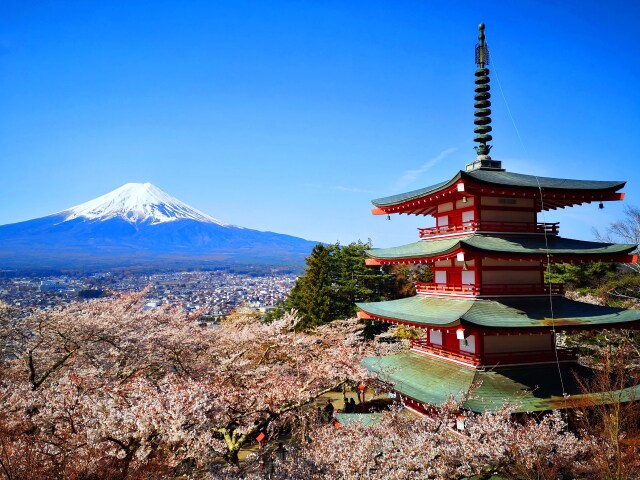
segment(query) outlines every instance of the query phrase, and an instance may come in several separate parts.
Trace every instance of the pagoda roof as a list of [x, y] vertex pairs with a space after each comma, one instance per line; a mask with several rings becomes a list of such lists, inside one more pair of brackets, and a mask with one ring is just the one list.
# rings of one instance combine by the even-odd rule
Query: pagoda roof
[[640, 310], [630, 310], [589, 304], [568, 299], [564, 297], [552, 297], [553, 312], [548, 298], [534, 297], [506, 297], [490, 299], [442, 297], [427, 295], [416, 295], [402, 299], [378, 302], [356, 303], [358, 307], [371, 317], [384, 320], [410, 324], [414, 326], [451, 327], [467, 324], [485, 328], [522, 329], [549, 329], [554, 328], [571, 329], [596, 326], [603, 327], [630, 323], [640, 321]]
[[[477, 412], [496, 411], [507, 403], [513, 405], [516, 412], [541, 411], [607, 403], [613, 398], [629, 401], [636, 398], [639, 387], [629, 387], [620, 391], [583, 394], [574, 374], [588, 381], [593, 375], [593, 370], [575, 363], [566, 363], [529, 366], [495, 367], [490, 370], [474, 369], [411, 352], [381, 357], [366, 357], [362, 363], [370, 372], [377, 373], [380, 381], [391, 384], [396, 391], [421, 403], [438, 406], [443, 404], [453, 396], [462, 402], [463, 408]], [[562, 372], [564, 391], [569, 397], [564, 397], [558, 369]]]
[[512, 235], [496, 236], [478, 233], [450, 238], [424, 240], [401, 246], [368, 250], [367, 255], [372, 258], [380, 260], [405, 260], [428, 259], [451, 256], [460, 251], [485, 253], [494, 256], [527, 257], [546, 257], [547, 255], [569, 257], [592, 256], [619, 256], [631, 253], [637, 246], [632, 244], [616, 244], [578, 240], [554, 236], [545, 237], [540, 235]]
[[[406, 202], [429, 196], [445, 190], [461, 182], [471, 185], [482, 185], [508, 188], [518, 190], [552, 191], [556, 193], [567, 193], [588, 192], [592, 194], [610, 194], [624, 187], [626, 181], [575, 180], [536, 176], [498, 170], [491, 170], [480, 169], [469, 172], [460, 170], [449, 180], [426, 187], [408, 192], [371, 200], [374, 205], [381, 208], [399, 205]], [[565, 206], [576, 202], [566, 202], [557, 206]], [[593, 198], [582, 200], [583, 202], [596, 200]]]
[[342, 425], [349, 425], [354, 423], [359, 422], [366, 426], [370, 426], [379, 423], [383, 417], [383, 413], [377, 412], [379, 413], [338, 413], [334, 414], [334, 418]]

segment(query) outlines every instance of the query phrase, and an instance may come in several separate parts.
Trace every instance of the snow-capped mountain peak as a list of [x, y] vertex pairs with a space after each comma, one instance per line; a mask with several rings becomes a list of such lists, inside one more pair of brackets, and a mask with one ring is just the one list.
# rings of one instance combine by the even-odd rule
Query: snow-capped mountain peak
[[228, 226], [227, 224], [193, 208], [168, 194], [150, 183], [128, 183], [106, 194], [84, 203], [58, 213], [65, 216], [65, 221], [81, 218], [92, 220], [106, 220], [114, 218], [121, 218], [131, 223], [148, 222], [152, 224], [159, 224], [183, 219], [187, 219], [224, 226]]

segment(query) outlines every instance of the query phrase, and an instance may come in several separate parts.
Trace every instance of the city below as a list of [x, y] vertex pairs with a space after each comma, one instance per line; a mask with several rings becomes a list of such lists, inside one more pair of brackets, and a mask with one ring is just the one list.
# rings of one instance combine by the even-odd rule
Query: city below
[[295, 283], [297, 275], [275, 271], [261, 275], [250, 275], [217, 270], [213, 271], [179, 272], [147, 274], [141, 273], [120, 273], [108, 272], [91, 274], [84, 276], [60, 275], [52, 276], [0, 278], [0, 300], [25, 312], [39, 308], [50, 308], [100, 296], [106, 296], [119, 292], [138, 292], [148, 288], [146, 308], [154, 308], [165, 304], [182, 305], [186, 311], [202, 312], [200, 318], [204, 320], [215, 320], [230, 313], [239, 308], [264, 314], [272, 309], [285, 299]]

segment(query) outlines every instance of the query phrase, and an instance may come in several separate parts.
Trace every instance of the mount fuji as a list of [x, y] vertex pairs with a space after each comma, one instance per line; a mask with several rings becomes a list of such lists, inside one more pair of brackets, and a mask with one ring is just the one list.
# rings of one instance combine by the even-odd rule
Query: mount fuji
[[0, 269], [35, 270], [59, 269], [66, 270], [89, 270], [133, 267], [146, 268], [199, 268], [250, 265], [299, 267], [316, 243], [296, 237], [270, 232], [264, 232], [227, 224], [191, 207], [149, 183], [129, 183], [111, 192], [69, 209], [33, 220], [0, 226]]

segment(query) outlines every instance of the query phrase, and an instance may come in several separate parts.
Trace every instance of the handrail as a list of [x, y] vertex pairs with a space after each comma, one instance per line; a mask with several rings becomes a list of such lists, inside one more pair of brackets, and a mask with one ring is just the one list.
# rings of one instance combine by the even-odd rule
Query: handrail
[[468, 232], [498, 232], [521, 233], [529, 233], [555, 235], [559, 234], [559, 222], [550, 223], [536, 222], [508, 222], [486, 221], [477, 221], [473, 220], [459, 224], [434, 227], [418, 228], [420, 238], [425, 239], [440, 235], [462, 234]]
[[[552, 361], [556, 359], [554, 350], [539, 350], [508, 352], [490, 353], [474, 353], [458, 350], [443, 346], [429, 343], [425, 340], [412, 340], [411, 347], [416, 350], [441, 356], [447, 358], [454, 359], [474, 364], [493, 365], [517, 363], [530, 363]], [[568, 348], [558, 348], [558, 359], [562, 361], [573, 360], [577, 357], [577, 350]]]
[[477, 354], [460, 350], [456, 350], [446, 347], [427, 343], [426, 341], [415, 341], [411, 341], [411, 348], [415, 350], [433, 354], [446, 358], [476, 365], [480, 360]]
[[418, 293], [428, 293], [451, 294], [479, 295], [479, 286], [472, 284], [442, 284], [436, 283], [416, 282], [416, 289]]
[[416, 289], [419, 294], [452, 295], [478, 296], [481, 295], [487, 296], [498, 295], [540, 295], [544, 294], [559, 295], [564, 295], [564, 284], [557, 283], [549, 284], [485, 284], [481, 285], [467, 284], [446, 284], [436, 283], [416, 282]]

